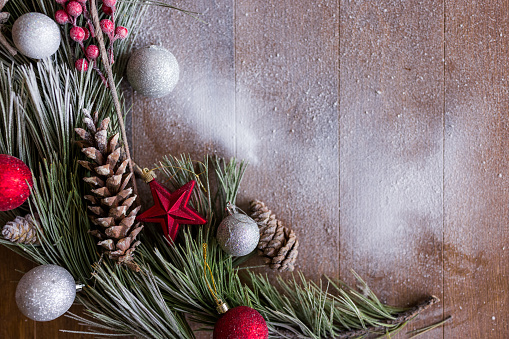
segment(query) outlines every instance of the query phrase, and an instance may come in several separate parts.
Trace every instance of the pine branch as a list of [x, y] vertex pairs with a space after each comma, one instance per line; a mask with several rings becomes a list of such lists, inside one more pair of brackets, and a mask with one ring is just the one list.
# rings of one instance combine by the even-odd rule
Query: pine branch
[[44, 163], [40, 171], [42, 176], [35, 180], [32, 194], [31, 213], [38, 214], [42, 232], [38, 232], [37, 236], [42, 246], [19, 245], [31, 258], [40, 264], [54, 264], [62, 266], [69, 270], [75, 279], [83, 283], [89, 279], [93, 263], [98, 260], [95, 244], [88, 234], [89, 225], [85, 207], [82, 203], [82, 198], [80, 191], [81, 180], [77, 175], [77, 165], [70, 167], [65, 165]]
[[14, 68], [5, 66], [1, 63], [0, 68], [0, 110], [2, 114], [0, 116], [0, 154], [10, 154], [19, 158], [27, 164], [33, 164], [32, 160], [34, 153], [29, 144], [25, 134], [26, 124], [24, 117], [23, 106], [21, 97], [16, 90], [18, 86], [14, 83], [16, 77]]
[[241, 182], [248, 164], [242, 160], [239, 164], [235, 158], [231, 158], [228, 162], [224, 159], [215, 156], [214, 161], [214, 166], [220, 187], [218, 189], [218, 204], [219, 209], [218, 214], [224, 217], [226, 213], [226, 207], [228, 203], [235, 204], [239, 188]]
[[[232, 258], [224, 254], [212, 238], [200, 231], [195, 239], [187, 230], [184, 243], [168, 246], [160, 235], [155, 243], [145, 244], [141, 250], [144, 260], [152, 269], [166, 301], [177, 310], [185, 313], [208, 329], [212, 328], [219, 317], [215, 309], [215, 303], [207, 288], [203, 275], [203, 258], [201, 252], [201, 241], [208, 241], [208, 251], [209, 263], [216, 281], [219, 297], [233, 307], [241, 305], [249, 305], [260, 311], [267, 321], [271, 337], [308, 338], [330, 338], [359, 334], [376, 333], [380, 330], [397, 331], [414, 315], [424, 310], [424, 308], [413, 309], [409, 314], [403, 309], [383, 305], [363, 280], [354, 273], [362, 287], [362, 293], [349, 287], [345, 283], [328, 280], [326, 288], [309, 281], [302, 276], [288, 283], [280, 279], [277, 285], [272, 284], [267, 278], [253, 273], [241, 280]], [[232, 159], [229, 163], [217, 158], [213, 160], [216, 168], [215, 177], [210, 178], [221, 186], [217, 204], [221, 206], [236, 195], [245, 167]], [[168, 158], [166, 173], [176, 184], [182, 185], [193, 176], [193, 162], [188, 158]], [[182, 171], [184, 167], [191, 171]], [[336, 293], [329, 292], [332, 288]]]
[[410, 321], [433, 305], [440, 301], [436, 296], [430, 296], [419, 303], [414, 307], [404, 312], [399, 314], [397, 318], [387, 321], [384, 325], [376, 326], [369, 327], [365, 329], [353, 330], [339, 335], [335, 338], [339, 339], [343, 339], [356, 338], [370, 334], [383, 332], [391, 325], [398, 325]]
[[194, 334], [182, 315], [173, 311], [163, 298], [152, 273], [146, 268], [141, 275], [134, 273], [130, 270], [126, 270], [117, 266], [113, 267], [105, 263], [101, 265], [95, 265], [94, 280], [94, 286], [87, 286], [84, 290], [84, 296], [79, 297], [81, 302], [86, 308], [86, 312], [92, 319], [72, 314], [68, 316], [79, 321], [90, 328], [90, 332], [81, 332], [65, 331], [63, 332], [92, 334], [111, 337], [113, 333], [122, 335], [134, 335], [141, 338], [167, 339], [194, 338]]

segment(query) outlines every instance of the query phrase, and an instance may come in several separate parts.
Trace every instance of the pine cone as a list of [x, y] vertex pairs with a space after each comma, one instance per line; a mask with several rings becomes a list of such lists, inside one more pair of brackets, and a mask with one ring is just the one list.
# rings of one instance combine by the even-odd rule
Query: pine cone
[[299, 242], [294, 232], [283, 225], [281, 221], [276, 219], [276, 217], [266, 206], [263, 202], [256, 200], [251, 202], [251, 217], [257, 222], [260, 227], [260, 240], [258, 246], [260, 253], [265, 256], [265, 262], [270, 268], [275, 269], [281, 272], [294, 270], [294, 264], [298, 255]]
[[84, 140], [78, 141], [83, 153], [92, 161], [79, 161], [80, 164], [91, 172], [91, 177], [85, 177], [84, 181], [91, 185], [93, 195], [87, 195], [83, 197], [90, 202], [88, 207], [90, 220], [99, 228], [89, 232], [100, 240], [97, 244], [102, 247], [107, 255], [119, 264], [124, 264], [136, 271], [140, 270], [133, 260], [133, 255], [136, 247], [140, 242], [134, 240], [143, 227], [138, 223], [133, 227], [136, 216], [142, 206], [131, 208], [137, 197], [133, 192], [131, 180], [132, 174], [127, 172], [128, 161], [125, 157], [124, 148], [118, 144], [119, 137], [118, 133], [108, 139], [107, 130], [110, 121], [109, 117], [99, 122], [97, 112], [93, 119], [86, 111], [84, 121], [88, 131], [76, 127], [75, 132]]
[[15, 243], [26, 244], [39, 245], [40, 243], [37, 237], [37, 229], [41, 230], [41, 227], [37, 219], [28, 214], [24, 217], [18, 216], [12, 221], [8, 222], [2, 229], [2, 235], [5, 239]]

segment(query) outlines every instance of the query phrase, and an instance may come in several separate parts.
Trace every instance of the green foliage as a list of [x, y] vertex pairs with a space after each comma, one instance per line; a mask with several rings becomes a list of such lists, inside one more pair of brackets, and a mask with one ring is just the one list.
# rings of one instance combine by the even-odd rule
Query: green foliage
[[118, 266], [113, 267], [109, 262], [95, 265], [94, 280], [94, 286], [88, 286], [83, 290], [84, 295], [80, 297], [80, 301], [86, 308], [86, 313], [96, 321], [72, 314], [69, 316], [91, 327], [91, 332], [79, 332], [65, 331], [73, 333], [84, 333], [110, 337], [115, 335], [134, 335], [140, 338], [168, 339], [195, 338], [193, 333], [182, 314], [173, 310], [171, 306], [165, 302], [157, 285], [156, 279], [149, 270], [145, 270], [141, 273], [137, 273]]
[[24, 256], [40, 264], [55, 264], [67, 268], [77, 281], [84, 282], [89, 279], [92, 268], [92, 264], [98, 260], [96, 246], [93, 240], [88, 234], [89, 224], [85, 206], [82, 201], [81, 190], [78, 185], [81, 181], [76, 172], [77, 165], [69, 166], [62, 164], [49, 164], [45, 161], [41, 169], [41, 179], [35, 179], [30, 207], [32, 214], [37, 214], [42, 228], [38, 235], [42, 246], [24, 245], [14, 245], [7, 241], [0, 239], [1, 244], [10, 246]]
[[224, 218], [226, 213], [227, 203], [235, 204], [240, 184], [244, 175], [248, 163], [242, 161], [239, 163], [233, 158], [228, 162], [224, 161], [224, 165], [219, 157], [214, 158], [216, 175], [218, 179], [220, 187], [217, 192], [218, 208], [219, 208], [218, 213]]

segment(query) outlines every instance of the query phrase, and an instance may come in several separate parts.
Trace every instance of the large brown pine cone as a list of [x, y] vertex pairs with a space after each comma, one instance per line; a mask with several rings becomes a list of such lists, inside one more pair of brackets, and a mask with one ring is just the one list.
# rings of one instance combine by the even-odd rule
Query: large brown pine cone
[[282, 222], [276, 218], [275, 214], [270, 211], [263, 202], [256, 200], [251, 202], [251, 217], [257, 222], [260, 227], [260, 240], [258, 245], [258, 249], [265, 258], [265, 262], [270, 268], [275, 269], [281, 272], [294, 270], [294, 264], [298, 255], [299, 242], [294, 232], [288, 228], [284, 226]]
[[133, 260], [134, 249], [140, 242], [136, 241], [136, 237], [143, 227], [140, 223], [133, 225], [141, 206], [133, 207], [136, 197], [133, 193], [131, 178], [133, 174], [126, 171], [128, 165], [123, 146], [119, 145], [119, 133], [115, 134], [108, 139], [108, 126], [111, 119], [107, 118], [99, 122], [97, 112], [93, 118], [86, 111], [84, 121], [88, 131], [77, 127], [76, 132], [83, 140], [79, 142], [82, 151], [91, 161], [78, 161], [81, 165], [90, 171], [90, 177], [85, 177], [84, 181], [92, 186], [92, 195], [87, 195], [83, 197], [90, 202], [88, 207], [90, 220], [98, 228], [89, 232], [100, 240], [97, 244], [103, 248], [110, 258], [120, 264], [124, 264], [136, 271], [140, 270]]
[[2, 236], [7, 240], [17, 243], [26, 244], [39, 245], [40, 243], [37, 237], [37, 229], [41, 230], [41, 227], [37, 219], [29, 214], [24, 217], [18, 216], [13, 220], [7, 223], [4, 226], [2, 230]]

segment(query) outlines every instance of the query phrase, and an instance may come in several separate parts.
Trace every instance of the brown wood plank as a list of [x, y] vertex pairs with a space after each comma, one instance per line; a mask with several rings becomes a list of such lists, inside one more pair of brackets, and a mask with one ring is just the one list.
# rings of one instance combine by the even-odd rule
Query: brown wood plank
[[[443, 7], [441, 1], [428, 0], [419, 2], [393, 1], [341, 1], [340, 100], [341, 270], [342, 277], [353, 283], [351, 268], [362, 276], [383, 301], [400, 306], [406, 306], [418, 301], [426, 295], [434, 294], [442, 300], [442, 257], [443, 213], [442, 209], [443, 157]], [[412, 326], [417, 327], [442, 319], [441, 305], [437, 305]], [[437, 329], [422, 337], [443, 338], [442, 329]]]
[[242, 194], [245, 199], [261, 199], [284, 222], [295, 230], [300, 240], [299, 256], [296, 267], [308, 276], [316, 279], [324, 274], [337, 278], [339, 267], [339, 218], [338, 105], [338, 84], [339, 2], [335, 0], [325, 0], [297, 4], [291, 0], [265, 1], [239, 0], [236, 5], [235, 35], [236, 53], [236, 88], [237, 156], [249, 158], [251, 165], [247, 172]]
[[[422, 338], [505, 338], [509, 336], [508, 305], [509, 189], [508, 157], [509, 117], [508, 84], [509, 26], [508, 1], [467, 2], [426, 0], [421, 2], [322, 0], [317, 2], [224, 0], [200, 2], [175, 4], [180, 7], [204, 13], [205, 24], [178, 13], [154, 7], [150, 10], [150, 29], [143, 30], [138, 45], [162, 44], [176, 55], [181, 67], [181, 80], [170, 97], [154, 100], [134, 95], [133, 141], [135, 161], [146, 167], [166, 154], [190, 153], [197, 160], [207, 153], [246, 158], [251, 164], [241, 191], [241, 203], [256, 198], [264, 200], [275, 213], [298, 233], [302, 244], [297, 269], [316, 279], [323, 273], [354, 282], [349, 270], [354, 268], [387, 303], [406, 306], [431, 293], [445, 301], [426, 313], [413, 327], [428, 325], [451, 313], [455, 318], [443, 329], [437, 329]], [[52, 322], [36, 324], [20, 315], [14, 300], [15, 282], [34, 265], [1, 247], [0, 282], [5, 289], [0, 299], [0, 338], [81, 338], [62, 332], [58, 329], [80, 329], [76, 322], [61, 318]]]
[[0, 258], [2, 258], [0, 266], [0, 286], [2, 286], [2, 292], [0, 295], [0, 322], [3, 326], [0, 326], [0, 338], [15, 338], [26, 339], [35, 338], [35, 322], [27, 318], [18, 310], [15, 299], [15, 294], [17, 283], [24, 274], [20, 272], [27, 272], [35, 265], [5, 247], [0, 246]]
[[509, 247], [508, 212], [509, 196], [509, 115], [508, 85], [509, 71], [507, 66], [509, 26], [508, 1], [486, 1], [480, 2], [447, 0], [446, 5], [446, 79], [445, 194], [445, 309], [454, 315], [453, 323], [445, 329], [445, 338], [509, 338], [508, 310], [509, 300], [509, 267], [507, 259]]

